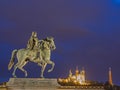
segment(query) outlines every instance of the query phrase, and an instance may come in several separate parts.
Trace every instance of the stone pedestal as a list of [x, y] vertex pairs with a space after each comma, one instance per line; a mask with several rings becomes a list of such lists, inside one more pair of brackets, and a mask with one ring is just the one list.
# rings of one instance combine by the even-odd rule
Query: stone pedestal
[[7, 82], [6, 87], [8, 88], [4, 89], [1, 89], [0, 87], [0, 90], [105, 90], [104, 87], [94, 86], [80, 86], [82, 87], [78, 86], [59, 86], [57, 82], [57, 79], [48, 79], [44, 78], [46, 79], [36, 78], [9, 78], [11, 79]]
[[10, 79], [7, 84], [7, 86], [8, 90], [55, 90], [58, 88], [56, 87], [60, 85], [57, 84], [57, 79], [48, 79], [44, 78], [46, 79], [38, 78], [10, 78]]

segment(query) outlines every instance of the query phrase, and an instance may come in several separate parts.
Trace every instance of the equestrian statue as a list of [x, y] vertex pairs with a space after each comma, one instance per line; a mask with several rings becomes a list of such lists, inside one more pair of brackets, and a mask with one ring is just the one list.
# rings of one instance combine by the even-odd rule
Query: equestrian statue
[[[12, 77], [17, 77], [15, 73], [17, 69], [19, 69], [23, 72], [25, 73], [25, 77], [27, 77], [27, 75], [28, 75], [26, 70], [23, 67], [29, 62], [33, 62], [37, 64], [41, 67], [41, 76], [39, 77], [44, 78], [44, 72], [47, 65], [48, 64], [52, 65], [52, 67], [47, 71], [50, 72], [54, 69], [54, 67], [55, 63], [50, 59], [51, 55], [51, 51], [56, 49], [55, 43], [54, 42], [54, 38], [52, 37], [48, 37], [44, 39], [40, 40], [37, 38], [37, 34], [36, 32], [32, 32], [32, 34], [29, 40], [28, 41], [27, 47], [22, 49], [16, 50], [18, 49], [16, 49], [12, 51], [12, 55], [10, 61], [8, 65], [8, 70], [10, 70], [13, 66], [14, 65], [14, 70], [12, 74], [14, 76]], [[15, 61], [15, 55], [17, 58], [17, 62], [18, 63], [14, 64]]]

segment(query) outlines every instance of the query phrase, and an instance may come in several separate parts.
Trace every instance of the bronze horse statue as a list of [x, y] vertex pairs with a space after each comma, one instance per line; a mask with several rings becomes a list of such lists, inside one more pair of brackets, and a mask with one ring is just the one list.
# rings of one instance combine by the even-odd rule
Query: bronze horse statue
[[[15, 75], [16, 69], [20, 69], [21, 71], [25, 73], [25, 77], [27, 77], [27, 71], [23, 68], [28, 62], [32, 62], [36, 63], [40, 66], [42, 67], [41, 70], [41, 76], [39, 76], [43, 78], [44, 76], [44, 71], [46, 67], [47, 63], [48, 64], [52, 65], [52, 68], [47, 71], [50, 72], [54, 69], [55, 62], [54, 64], [53, 60], [52, 62], [50, 58], [51, 54], [51, 50], [55, 50], [56, 48], [54, 41], [54, 38], [50, 37], [45, 38], [47, 39], [39, 40], [38, 50], [21, 49], [17, 50], [18, 49], [13, 50], [12, 53], [11, 59], [8, 66], [8, 70], [10, 70], [13, 66], [14, 65], [14, 70], [12, 74], [14, 78], [15, 77], [18, 77]], [[15, 56], [17, 57], [17, 61], [18, 61], [15, 65], [14, 64], [15, 60]], [[38, 54], [39, 51], [39, 56]]]

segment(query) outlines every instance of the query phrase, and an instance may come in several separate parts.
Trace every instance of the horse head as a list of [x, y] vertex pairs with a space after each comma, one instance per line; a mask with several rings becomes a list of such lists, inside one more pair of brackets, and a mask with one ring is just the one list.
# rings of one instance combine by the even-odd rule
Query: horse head
[[48, 37], [44, 39], [39, 41], [39, 45], [41, 49], [46, 49], [55, 50], [56, 48], [54, 41], [54, 38], [52, 37]]
[[51, 50], [55, 50], [56, 48], [56, 46], [54, 42], [54, 38], [52, 37], [47, 37], [46, 40], [48, 43], [49, 47]]

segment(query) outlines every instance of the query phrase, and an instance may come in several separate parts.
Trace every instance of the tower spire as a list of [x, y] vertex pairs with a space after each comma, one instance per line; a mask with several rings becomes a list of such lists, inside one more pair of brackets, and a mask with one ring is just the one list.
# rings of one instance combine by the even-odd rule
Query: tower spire
[[83, 82], [85, 82], [85, 71], [83, 66], [82, 69], [81, 73]]
[[112, 85], [113, 85], [112, 78], [112, 74], [111, 67], [109, 67], [109, 84]]
[[69, 73], [69, 77], [72, 77], [72, 72], [70, 68]]
[[78, 66], [76, 66], [76, 72], [75, 70], [76, 77], [79, 73]]

